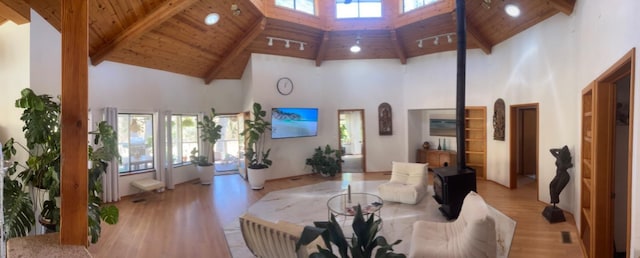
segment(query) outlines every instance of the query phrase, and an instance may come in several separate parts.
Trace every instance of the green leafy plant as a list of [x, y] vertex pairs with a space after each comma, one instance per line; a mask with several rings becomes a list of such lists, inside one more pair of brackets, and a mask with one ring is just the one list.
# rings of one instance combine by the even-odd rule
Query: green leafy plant
[[389, 245], [384, 236], [377, 236], [382, 220], [380, 219], [375, 220], [373, 214], [369, 214], [366, 221], [360, 206], [358, 204], [352, 224], [352, 228], [354, 232], [349, 242], [345, 237], [340, 225], [332, 213], [330, 221], [326, 221], [314, 222], [314, 226], [306, 226], [303, 231], [299, 241], [296, 243], [296, 248], [310, 243], [319, 236], [321, 236], [327, 249], [317, 245], [318, 251], [311, 254], [309, 258], [338, 258], [333, 249], [332, 243], [336, 246], [339, 257], [346, 258], [350, 257], [357, 258], [370, 258], [374, 252], [376, 258], [405, 258], [405, 254], [393, 253], [393, 246], [399, 244], [402, 240], [397, 240]]
[[[211, 155], [214, 155], [214, 148], [217, 141], [221, 138], [221, 134], [222, 126], [217, 124], [213, 119], [217, 116], [214, 108], [211, 108], [211, 115], [205, 115], [202, 120], [197, 125], [201, 132], [200, 137], [205, 143], [209, 145], [208, 147], [211, 151]], [[198, 150], [195, 147], [191, 152], [190, 159], [191, 163], [197, 166], [212, 166], [214, 162], [210, 162], [208, 156], [200, 155]], [[214, 157], [212, 157], [211, 161], [214, 161]]]
[[312, 157], [306, 159], [306, 165], [311, 165], [313, 173], [319, 173], [326, 176], [334, 176], [340, 171], [341, 167], [341, 163], [343, 163], [341, 151], [332, 149], [328, 143], [324, 149], [320, 146], [314, 149], [314, 153]]
[[340, 132], [341, 143], [346, 144], [350, 143], [350, 137], [347, 128], [345, 124], [340, 124], [340, 128], [339, 126]]
[[[25, 165], [15, 161], [8, 167], [4, 180], [4, 219], [9, 238], [13, 237], [24, 236], [30, 231], [35, 221], [35, 215], [33, 211], [34, 202], [24, 190], [26, 185], [48, 190], [49, 198], [43, 202], [39, 220], [52, 225], [54, 230], [59, 230], [60, 214], [60, 208], [56, 203], [56, 199], [60, 194], [60, 104], [47, 95], [37, 95], [29, 88], [21, 90], [21, 98], [16, 101], [15, 106], [24, 110], [21, 119], [25, 124], [23, 130], [27, 142], [25, 146], [17, 142], [11, 137], [2, 148], [4, 159], [9, 160], [17, 154], [17, 147], [25, 151], [29, 155]], [[117, 135], [106, 122], [100, 122], [96, 131], [90, 132], [94, 139], [95, 146], [88, 146], [88, 156], [91, 166], [88, 170], [88, 207], [89, 231], [92, 243], [97, 241], [101, 231], [100, 225], [101, 221], [111, 224], [117, 223], [118, 217], [118, 209], [111, 205], [103, 205], [101, 197], [102, 191], [102, 175], [106, 172], [109, 162], [119, 158], [117, 142]]]
[[266, 111], [262, 110], [262, 106], [258, 103], [253, 103], [253, 112], [254, 118], [253, 120], [249, 119], [244, 121], [245, 127], [241, 134], [245, 135], [247, 142], [245, 156], [249, 161], [248, 168], [255, 169], [262, 169], [267, 168], [272, 165], [272, 161], [268, 158], [271, 150], [270, 148], [265, 150], [266, 132], [271, 130], [271, 123], [265, 120]]

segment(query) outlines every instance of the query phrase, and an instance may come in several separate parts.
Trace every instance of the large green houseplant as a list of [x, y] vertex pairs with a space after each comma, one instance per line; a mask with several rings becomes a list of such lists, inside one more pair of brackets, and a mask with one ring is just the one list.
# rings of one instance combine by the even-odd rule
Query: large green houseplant
[[199, 154], [198, 150], [194, 148], [191, 153], [190, 160], [197, 167], [200, 177], [201, 184], [211, 184], [213, 180], [213, 176], [215, 172], [215, 168], [214, 164], [215, 160], [215, 149], [214, 149], [216, 142], [222, 137], [221, 132], [222, 126], [217, 124], [214, 120], [216, 113], [214, 108], [211, 108], [211, 115], [203, 115], [203, 120], [198, 122], [198, 127], [200, 130], [200, 139], [207, 145], [210, 152], [211, 162], [209, 161], [209, 157]]
[[244, 124], [245, 128], [241, 134], [246, 137], [245, 157], [247, 158], [249, 162], [247, 170], [248, 179], [252, 189], [263, 189], [266, 176], [265, 169], [272, 165], [272, 162], [269, 158], [269, 156], [271, 149], [265, 147], [266, 136], [266, 132], [271, 130], [271, 123], [265, 120], [266, 112], [259, 103], [253, 103], [253, 113], [254, 119], [245, 120]]
[[318, 173], [324, 176], [334, 176], [340, 171], [341, 167], [341, 163], [343, 163], [341, 151], [339, 150], [333, 149], [327, 144], [324, 149], [320, 146], [314, 149], [314, 153], [311, 158], [307, 158], [305, 164], [312, 166], [312, 173]]
[[[60, 207], [56, 200], [60, 193], [60, 104], [47, 95], [37, 95], [29, 88], [21, 90], [21, 97], [16, 101], [15, 106], [24, 110], [21, 119], [25, 124], [23, 128], [26, 141], [26, 146], [17, 142], [11, 137], [2, 148], [4, 159], [9, 160], [16, 155], [18, 149], [24, 150], [28, 156], [27, 162], [23, 163], [15, 161], [10, 164], [4, 179], [4, 220], [7, 237], [24, 236], [30, 232], [35, 221], [34, 204], [42, 205], [42, 211], [37, 215], [40, 222], [47, 225], [53, 225], [52, 230], [57, 230], [60, 219]], [[109, 162], [119, 158], [117, 142], [117, 136], [112, 127], [105, 122], [100, 122], [96, 130], [89, 133], [93, 136], [93, 145], [88, 146], [88, 158], [91, 164], [88, 170], [88, 226], [92, 244], [98, 241], [101, 230], [101, 221], [111, 224], [117, 223], [118, 217], [118, 209], [112, 205], [103, 205], [101, 196], [102, 190], [102, 176], [106, 171]], [[26, 193], [25, 189], [35, 192], [36, 187], [48, 191], [48, 197], [42, 202], [37, 200], [39, 195]]]

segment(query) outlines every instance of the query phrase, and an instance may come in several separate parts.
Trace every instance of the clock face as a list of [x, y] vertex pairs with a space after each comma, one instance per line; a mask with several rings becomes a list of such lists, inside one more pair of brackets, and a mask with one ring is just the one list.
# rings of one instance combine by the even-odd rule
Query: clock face
[[284, 78], [280, 78], [277, 82], [277, 88], [278, 92], [282, 95], [289, 95], [293, 90], [293, 86], [292, 80], [286, 77], [282, 77]]

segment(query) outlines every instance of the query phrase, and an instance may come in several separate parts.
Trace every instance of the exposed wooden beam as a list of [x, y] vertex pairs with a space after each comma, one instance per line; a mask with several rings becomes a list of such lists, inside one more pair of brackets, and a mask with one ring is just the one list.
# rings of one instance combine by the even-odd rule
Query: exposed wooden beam
[[223, 59], [219, 64], [213, 66], [206, 75], [204, 79], [205, 83], [208, 84], [215, 79], [220, 72], [227, 66], [233, 62], [253, 41], [253, 40], [263, 32], [266, 26], [267, 20], [264, 16], [252, 26], [241, 40], [236, 44], [233, 45], [237, 46], [229, 52]]
[[131, 41], [138, 38], [145, 33], [153, 29], [195, 3], [198, 0], [167, 0], [162, 4], [143, 18], [139, 20], [126, 29], [107, 44], [99, 49], [91, 55], [91, 60], [93, 65], [97, 65], [104, 61], [110, 54], [125, 47]]
[[552, 7], [568, 16], [571, 15], [572, 12], [575, 5], [575, 0], [548, 0], [548, 2]]
[[488, 41], [477, 29], [474, 25], [469, 22], [467, 22], [466, 30], [468, 38], [475, 44], [488, 55], [491, 54], [492, 48], [492, 46]]
[[61, 198], [60, 221], [60, 243], [66, 245], [77, 245], [88, 246], [88, 172], [87, 168], [88, 106], [88, 12], [89, 0], [62, 0], [61, 26], [62, 36], [62, 74], [61, 103], [63, 103], [61, 110]]
[[12, 21], [19, 25], [24, 24], [30, 22], [30, 5], [23, 0], [0, 0], [0, 16]]
[[322, 39], [318, 48], [318, 51], [316, 57], [316, 66], [319, 67], [324, 60], [326, 56], [326, 53], [329, 41], [330, 40], [329, 31], [325, 31], [323, 35]]
[[404, 48], [400, 42], [399, 42], [396, 30], [390, 30], [390, 34], [391, 40], [392, 43], [397, 56], [400, 60], [401, 64], [406, 64], [407, 60], [407, 59]]

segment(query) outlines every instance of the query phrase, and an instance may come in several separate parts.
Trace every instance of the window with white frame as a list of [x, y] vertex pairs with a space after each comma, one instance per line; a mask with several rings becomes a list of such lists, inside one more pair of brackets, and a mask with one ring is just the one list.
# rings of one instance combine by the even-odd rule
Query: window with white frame
[[439, 1], [440, 0], [403, 0], [403, 12], [407, 12], [421, 7], [435, 3]]
[[276, 7], [277, 6], [284, 7], [292, 9], [309, 14], [314, 15], [315, 13], [315, 1], [313, 0], [275, 0]]
[[336, 0], [336, 18], [378, 18], [382, 17], [382, 0]]
[[172, 127], [171, 125], [172, 147], [172, 155], [173, 159], [172, 164], [177, 165], [183, 165], [190, 164], [190, 158], [191, 152], [194, 148], [198, 149], [198, 132], [197, 127], [198, 117], [195, 115], [172, 115], [171, 119]]
[[153, 122], [153, 115], [142, 113], [118, 113], [118, 146], [121, 157], [121, 163], [119, 166], [119, 174], [127, 174], [151, 170], [154, 169], [154, 145]]

